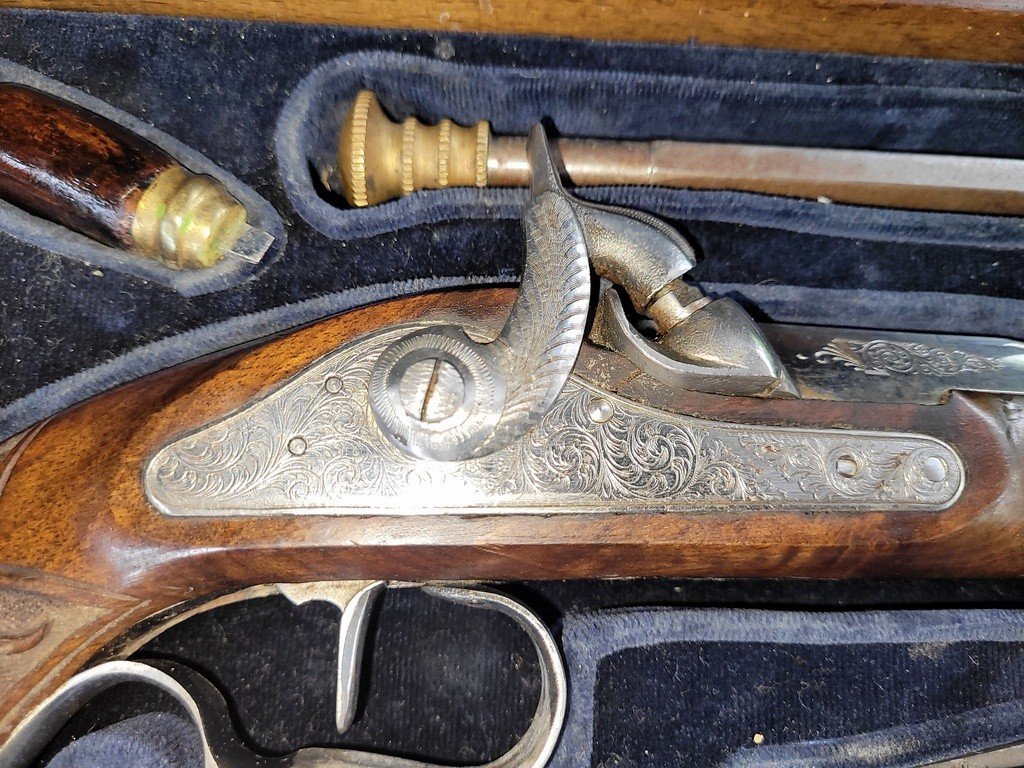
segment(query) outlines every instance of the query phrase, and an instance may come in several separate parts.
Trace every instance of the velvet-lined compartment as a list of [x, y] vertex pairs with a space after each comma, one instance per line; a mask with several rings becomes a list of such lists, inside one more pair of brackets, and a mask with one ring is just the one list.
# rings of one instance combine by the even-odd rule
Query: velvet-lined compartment
[[655, 768], [670, 766], [753, 768], [910, 768], [1016, 742], [1024, 725], [1024, 680], [1020, 673], [1020, 657], [1024, 649], [1024, 616], [1019, 610], [879, 611], [825, 613], [711, 609], [632, 609], [567, 615], [563, 642], [577, 706], [571, 710], [552, 768], [615, 765]]
[[[570, 683], [569, 715], [550, 768], [689, 766], [693, 768], [907, 768], [1018, 740], [1024, 721], [1024, 614], [1019, 610], [909, 610], [828, 612], [698, 608], [600, 608], [601, 599], [629, 600], [630, 588], [621, 582], [592, 591], [580, 582], [541, 586], [527, 594], [535, 603], [563, 611], [561, 641]], [[368, 640], [371, 660], [356, 727], [341, 738], [333, 731], [333, 670], [338, 611], [326, 606], [290, 606], [282, 597], [223, 607], [192, 621], [206, 630], [199, 641], [187, 622], [154, 641], [147, 651], [159, 657], [182, 655], [218, 675], [223, 686], [238, 698], [238, 721], [256, 747], [279, 754], [316, 742], [474, 765], [505, 752], [528, 725], [537, 694], [538, 670], [525, 637], [492, 615], [450, 610], [408, 590], [403, 596], [389, 595]], [[195, 728], [162, 715], [142, 715], [72, 742], [54, 764], [65, 768], [87, 762], [117, 768], [146, 764], [198, 768]], [[159, 708], [138, 689], [106, 698], [107, 710], [80, 717], [64, 737]], [[264, 621], [248, 634], [247, 612], [261, 615]], [[295, 630], [286, 637], [274, 629], [285, 622]], [[295, 662], [295, 643], [308, 651]], [[683, 587], [692, 600], [700, 588]]]
[[[429, 122], [448, 115], [463, 123], [487, 116], [498, 133], [519, 133], [544, 116], [564, 135], [732, 140], [1019, 156], [1024, 146], [1024, 70], [1016, 66], [686, 46], [660, 46], [173, 19], [4, 10], [0, 54], [134, 116], [204, 156], [266, 199], [283, 216], [287, 246], [270, 267], [235, 287], [188, 298], [145, 277], [104, 271], [0, 232], [0, 320], [6, 333], [0, 359], [0, 433], [7, 435], [97, 391], [196, 356], [369, 301], [448, 285], [513, 280], [521, 254], [516, 213], [521, 191], [453, 190], [422, 195], [360, 212], [334, 206], [317, 190], [309, 163], [330, 154], [342, 102], [362, 86], [374, 87], [397, 118], [414, 112]], [[704, 259], [694, 276], [713, 290], [736, 293], [761, 315], [781, 320], [1023, 336], [1017, 262], [1022, 239], [1019, 219], [888, 211], [720, 192], [621, 188], [586, 191], [587, 196], [641, 207], [668, 218], [695, 241]]]
[[[522, 135], [542, 119], [557, 135], [631, 140], [666, 139], [734, 141], [972, 154], [1020, 154], [1024, 148], [1024, 135], [1015, 120], [1024, 108], [1022, 96], [993, 87], [976, 89], [891, 83], [782, 82], [775, 78], [725, 79], [717, 73], [630, 72], [617, 69], [472, 65], [378, 51], [351, 54], [322, 65], [298, 86], [283, 110], [276, 143], [284, 186], [299, 215], [320, 233], [338, 239], [373, 236], [397, 229], [467, 219], [517, 219], [525, 198], [524, 190], [460, 189], [427, 192], [369, 208], [352, 209], [324, 191], [308, 169], [335, 166], [338, 128], [360, 88], [374, 91], [397, 122], [412, 114], [431, 124], [446, 116], [465, 126], [488, 118], [496, 135]], [[1017, 299], [1022, 295], [1016, 277], [1024, 241], [1024, 218], [874, 208], [733, 192], [634, 187], [605, 187], [573, 190], [585, 198], [648, 210], [670, 221], [697, 243], [704, 259], [694, 276], [717, 287], [726, 282], [733, 290], [770, 284], [803, 289], [945, 294]], [[882, 328], [909, 321], [915, 330], [958, 331], [956, 318], [936, 319], [931, 313], [887, 315], [893, 300], [882, 296], [873, 322]], [[772, 303], [776, 317], [795, 322], [832, 322], [815, 313], [812, 294], [794, 293], [783, 306], [755, 289], [750, 304]], [[1011, 311], [987, 333], [1024, 334], [1016, 312]], [[964, 131], [968, 114], [998, 129]], [[865, 326], [865, 317], [852, 315], [845, 322]]]
[[[1021, 156], [1024, 152], [1024, 67], [688, 46], [622, 45], [577, 41], [0, 10], [0, 55], [157, 128], [249, 186], [281, 213], [288, 246], [267, 270], [229, 289], [188, 297], [142, 276], [108, 271], [96, 278], [90, 265], [0, 231], [0, 435], [10, 434], [94, 393], [189, 358], [357, 305], [425, 289], [513, 279], [520, 255], [515, 192], [465, 190], [431, 193], [360, 213], [332, 206], [316, 191], [308, 161], [329, 152], [337, 121], [323, 118], [361, 86], [374, 86], [396, 116], [490, 118], [499, 133], [521, 132], [543, 115], [563, 134], [732, 140]], [[664, 214], [698, 243], [704, 259], [696, 275], [714, 289], [739, 294], [760, 313], [776, 319], [1022, 336], [1018, 219], [895, 212], [735, 194], [610, 188], [584, 193]], [[330, 690], [314, 697], [312, 685], [332, 679], [330, 634], [299, 644], [292, 619], [273, 621], [250, 606], [240, 606], [232, 635], [209, 623], [182, 628], [174, 651], [196, 648], [196, 661], [215, 673], [233, 664], [253, 694], [248, 725], [275, 727], [290, 717], [302, 720], [296, 731], [271, 735], [303, 744], [310, 706], [319, 707], [325, 729], [332, 727]], [[634, 601], [778, 603], [780, 588], [717, 581], [683, 588], [657, 582]], [[239, 655], [240, 637], [279, 642], [286, 670], [320, 650], [324, 666], [304, 676], [303, 705], [263, 695], [274, 688], [274, 670], [261, 654]], [[891, 603], [1019, 599], [1019, 589], [1002, 583], [982, 587], [932, 586], [872, 585], [868, 604], [884, 592]], [[546, 588], [520, 588], [552, 617], [612, 590], [619, 605], [629, 582], [586, 582]], [[858, 586], [821, 583], [792, 585], [788, 604], [843, 602]], [[332, 94], [311, 88], [317, 77], [336, 70], [349, 78]], [[319, 107], [305, 125], [290, 110], [304, 94]], [[973, 744], [988, 740], [997, 721], [968, 723]], [[508, 726], [507, 709], [481, 711], [490, 728]], [[442, 747], [466, 741], [455, 723], [436, 738]], [[600, 745], [580, 758], [596, 765], [616, 757]], [[481, 632], [468, 649], [480, 653], [501, 643]], [[609, 708], [596, 716], [629, 725], [609, 697]], [[390, 690], [395, 711], [416, 690]], [[417, 723], [395, 716], [390, 725], [402, 732]], [[589, 97], [601, 87], [616, 100], [602, 103]], [[415, 612], [400, 614], [407, 626], [418, 626]], [[554, 600], [544, 589], [563, 589], [563, 601]], [[517, 102], [509, 94], [535, 94]], [[978, 674], [1000, 673], [992, 664]]]

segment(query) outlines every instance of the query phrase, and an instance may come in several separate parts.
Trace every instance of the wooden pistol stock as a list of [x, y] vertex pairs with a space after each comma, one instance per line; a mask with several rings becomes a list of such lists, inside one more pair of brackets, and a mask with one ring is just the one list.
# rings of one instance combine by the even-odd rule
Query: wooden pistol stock
[[[83, 666], [130, 652], [152, 631], [206, 602], [259, 585], [344, 580], [482, 580], [662, 576], [827, 577], [1024, 575], [1022, 346], [1005, 340], [755, 324], [734, 301], [709, 297], [681, 280], [694, 255], [682, 237], [646, 215], [583, 203], [562, 190], [541, 132], [530, 143], [534, 193], [522, 216], [527, 253], [521, 288], [453, 291], [392, 301], [329, 319], [253, 347], [179, 366], [100, 395], [7, 441], [0, 470], [0, 742]], [[624, 304], [651, 319], [656, 333], [639, 333]], [[605, 278], [606, 290], [591, 297], [591, 269]]]

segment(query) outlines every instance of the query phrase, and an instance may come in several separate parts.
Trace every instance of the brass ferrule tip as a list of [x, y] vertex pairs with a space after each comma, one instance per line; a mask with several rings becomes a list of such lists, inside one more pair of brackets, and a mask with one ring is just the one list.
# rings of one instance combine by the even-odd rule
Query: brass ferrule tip
[[140, 197], [131, 230], [134, 251], [177, 268], [201, 269], [215, 265], [248, 229], [246, 209], [220, 183], [209, 177], [193, 174], [182, 167], [174, 165], [161, 172]]
[[485, 187], [488, 182], [488, 155], [491, 136], [488, 121], [480, 121], [474, 126], [462, 127], [445, 118], [433, 127], [425, 125], [412, 116], [399, 123], [388, 118], [372, 91], [364, 90], [357, 95], [342, 126], [338, 154], [338, 163], [345, 199], [354, 207], [373, 205], [404, 196], [419, 190], [455, 187]]

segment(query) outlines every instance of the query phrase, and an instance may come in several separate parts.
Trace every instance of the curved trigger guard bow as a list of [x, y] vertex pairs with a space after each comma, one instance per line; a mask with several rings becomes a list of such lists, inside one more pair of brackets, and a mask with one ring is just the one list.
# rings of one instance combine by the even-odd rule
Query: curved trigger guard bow
[[[27, 768], [70, 717], [100, 693], [122, 683], [147, 683], [172, 697], [181, 707], [199, 735], [204, 768], [447, 768], [440, 765], [364, 751], [338, 748], [306, 748], [282, 757], [265, 757], [249, 751], [237, 738], [225, 700], [216, 687], [195, 671], [178, 663], [118, 660], [102, 663], [76, 675], [24, 720], [0, 751], [0, 764], [7, 768]], [[538, 655], [541, 673], [540, 695], [533, 721], [518, 743], [505, 754], [478, 768], [542, 768], [550, 759], [560, 734], [567, 709], [567, 682], [558, 647], [546, 626], [529, 609], [511, 598], [493, 592], [450, 585], [373, 582], [322, 582], [276, 585], [276, 590], [295, 604], [317, 601], [329, 602], [343, 611], [339, 635], [336, 722], [340, 734], [354, 721], [363, 646], [373, 604], [384, 589], [418, 587], [428, 594], [454, 603], [496, 611], [514, 620], [530, 639]], [[239, 594], [239, 599], [255, 596], [251, 589]]]

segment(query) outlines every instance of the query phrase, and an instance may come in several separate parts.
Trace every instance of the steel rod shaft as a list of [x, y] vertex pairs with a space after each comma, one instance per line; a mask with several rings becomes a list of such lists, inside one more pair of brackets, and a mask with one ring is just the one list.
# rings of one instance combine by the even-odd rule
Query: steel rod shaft
[[[621, 185], [648, 185], [674, 188], [723, 189], [859, 204], [914, 209], [1006, 214], [1024, 213], [1024, 160], [913, 153], [674, 141], [628, 142], [565, 139], [555, 142], [570, 180], [578, 186]], [[525, 144], [519, 138], [492, 138], [488, 156], [488, 186], [526, 186]]]

